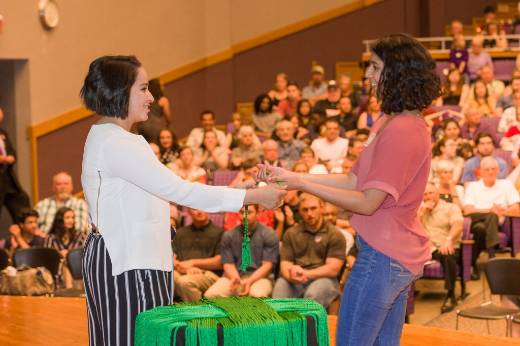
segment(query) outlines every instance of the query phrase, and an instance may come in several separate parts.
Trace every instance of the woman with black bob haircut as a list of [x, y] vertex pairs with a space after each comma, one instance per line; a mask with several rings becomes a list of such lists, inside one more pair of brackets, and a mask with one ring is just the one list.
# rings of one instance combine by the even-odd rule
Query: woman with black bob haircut
[[[425, 48], [416, 40], [408, 35], [398, 34], [379, 39], [373, 47], [370, 64], [365, 73], [386, 114], [373, 124], [368, 144], [349, 174], [312, 175], [289, 172], [281, 168], [263, 166], [258, 177], [266, 181], [283, 180], [289, 189], [296, 189], [312, 194], [353, 213], [351, 223], [358, 233], [356, 239], [359, 253], [342, 296], [336, 338], [338, 345], [399, 345], [410, 284], [421, 275], [424, 265], [431, 257], [429, 238], [418, 220], [417, 212], [422, 200], [430, 169], [431, 153], [431, 141], [427, 125], [420, 112], [440, 95], [440, 82], [435, 72], [435, 63]], [[330, 278], [335, 277], [342, 264], [341, 260], [327, 258]], [[446, 238], [446, 244], [452, 240]]]
[[238, 211], [245, 204], [260, 204], [268, 208], [276, 208], [286, 192], [273, 186], [247, 190], [212, 186], [184, 181], [160, 162], [142, 136], [133, 134], [129, 131], [135, 123], [146, 121], [154, 100], [148, 89], [148, 75], [135, 56], [102, 56], [91, 63], [80, 94], [86, 107], [100, 115], [100, 120], [91, 127], [84, 148], [81, 179], [90, 214], [92, 229], [86, 240], [83, 261], [83, 276], [86, 290], [89, 331], [89, 341], [91, 345], [133, 345], [135, 320], [138, 313], [158, 306], [171, 304], [173, 296], [173, 259], [169, 218], [169, 202], [211, 212]]

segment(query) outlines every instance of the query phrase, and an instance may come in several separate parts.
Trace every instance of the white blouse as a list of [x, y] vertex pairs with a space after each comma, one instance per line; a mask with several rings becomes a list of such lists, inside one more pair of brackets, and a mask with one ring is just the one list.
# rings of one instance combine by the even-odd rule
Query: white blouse
[[112, 275], [117, 275], [132, 269], [150, 269], [166, 271], [173, 271], [173, 259], [169, 218], [169, 202], [211, 212], [230, 211], [237, 211], [242, 207], [245, 196], [245, 190], [213, 186], [187, 182], [181, 179], [165, 166], [159, 162], [148, 144], [142, 136], [135, 135], [112, 123], [92, 125], [84, 149], [81, 178], [92, 221], [98, 228], [103, 237], [112, 262]]

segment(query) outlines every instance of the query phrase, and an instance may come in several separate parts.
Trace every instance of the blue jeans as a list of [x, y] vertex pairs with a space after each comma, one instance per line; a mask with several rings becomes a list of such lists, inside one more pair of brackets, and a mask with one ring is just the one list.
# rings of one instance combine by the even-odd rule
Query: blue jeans
[[341, 302], [337, 330], [337, 345], [345, 346], [350, 345], [360, 346], [365, 345], [381, 345], [388, 346], [400, 344], [400, 339], [405, 316], [409, 285], [419, 276], [413, 274], [396, 261], [371, 247], [358, 235], [357, 244], [359, 251], [357, 259], [345, 287]]

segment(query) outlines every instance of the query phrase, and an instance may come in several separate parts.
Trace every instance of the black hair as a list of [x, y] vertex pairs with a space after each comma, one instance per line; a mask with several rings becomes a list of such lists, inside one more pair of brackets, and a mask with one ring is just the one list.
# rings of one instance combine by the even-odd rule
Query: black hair
[[296, 108], [296, 112], [299, 117], [300, 117], [304, 116], [301, 112], [300, 110], [303, 104], [306, 103], [309, 105], [309, 112], [306, 116], [310, 116], [312, 110], [312, 106], [309, 100], [304, 98], [298, 101]]
[[255, 99], [254, 104], [254, 110], [255, 114], [260, 114], [262, 113], [261, 108], [261, 103], [266, 99], [270, 100], [269, 101], [269, 107], [267, 113], [272, 113], [273, 107], [273, 101], [268, 94], [263, 93], [263, 94], [258, 95]]
[[215, 113], [213, 111], [209, 110], [205, 110], [200, 113], [200, 118], [202, 121], [202, 117], [207, 114], [211, 114], [213, 119], [215, 119]]
[[29, 208], [22, 208], [18, 213], [16, 222], [21, 223], [23, 224], [26, 220], [26, 219], [30, 217], [34, 217], [38, 218], [39, 216], [38, 212], [36, 210]]
[[357, 129], [356, 131], [356, 135], [364, 135], [369, 136], [370, 134], [370, 130], [366, 128], [360, 128], [362, 129]]
[[299, 85], [295, 82], [293, 81], [289, 82], [288, 81], [287, 88], [290, 86], [294, 86], [299, 89], [300, 89]]
[[130, 90], [136, 79], [137, 71], [141, 64], [135, 56], [104, 56], [96, 59], [90, 64], [89, 69], [82, 88], [81, 87], [80, 95], [86, 108], [91, 110], [100, 115], [125, 119], [128, 115]]
[[441, 125], [441, 128], [445, 131], [447, 127], [450, 123], [454, 123], [459, 129], [460, 131], [460, 124], [453, 118], [448, 118], [444, 120]]
[[157, 145], [158, 144], [160, 151], [161, 154], [165, 154], [163, 153], [166, 152], [167, 148], [165, 148], [161, 145], [160, 140], [160, 135], [163, 131], [167, 131], [171, 134], [172, 138], [172, 145], [171, 150], [175, 152], [176, 150], [178, 153], [179, 147], [178, 140], [176, 135], [174, 133], [170, 128], [164, 128], [160, 130], [156, 140]]
[[64, 217], [67, 212], [73, 212], [72, 208], [65, 207], [61, 207], [56, 212], [54, 220], [50, 229], [49, 234], [53, 234], [57, 239], [62, 240], [65, 235], [68, 234], [71, 240], [75, 232], [74, 225], [72, 229], [66, 229], [64, 223]]
[[422, 110], [430, 105], [441, 93], [440, 80], [436, 72], [436, 64], [427, 49], [411, 36], [404, 34], [394, 34], [378, 40], [372, 48], [372, 52], [383, 61], [384, 65], [377, 89], [377, 97], [381, 102], [381, 110], [387, 114], [400, 113], [406, 110]]
[[493, 5], [489, 5], [485, 7], [484, 6], [483, 14], [496, 13], [496, 10], [494, 6]]
[[480, 132], [475, 139], [475, 144], [478, 145], [479, 145], [481, 139], [486, 137], [491, 139], [494, 146], [495, 144], [495, 140], [491, 134], [486, 132]]
[[149, 81], [148, 88], [150, 92], [154, 98], [154, 100], [158, 101], [160, 98], [164, 97], [164, 95], [163, 90], [161, 86], [160, 81], [158, 78], [154, 78]]

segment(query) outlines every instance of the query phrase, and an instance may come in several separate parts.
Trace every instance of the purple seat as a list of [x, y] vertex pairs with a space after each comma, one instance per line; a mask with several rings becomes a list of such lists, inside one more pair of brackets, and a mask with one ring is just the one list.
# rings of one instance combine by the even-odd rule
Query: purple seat
[[504, 81], [511, 80], [512, 73], [515, 68], [515, 63], [517, 62], [513, 59], [495, 59], [494, 61], [493, 59], [494, 71], [495, 79]]
[[499, 247], [505, 247], [509, 246], [511, 249], [511, 256], [515, 257], [518, 252], [520, 252], [520, 217], [506, 217], [504, 222], [499, 233]]
[[213, 184], [213, 185], [218, 186], [228, 186], [233, 180], [237, 175], [239, 171], [237, 170], [219, 170], [221, 169], [214, 171]]
[[492, 135], [494, 139], [495, 142], [495, 146], [498, 147], [502, 136], [503, 135], [498, 132], [498, 124], [500, 120], [500, 117], [486, 117], [481, 119], [482, 128], [481, 132], [486, 132]]

